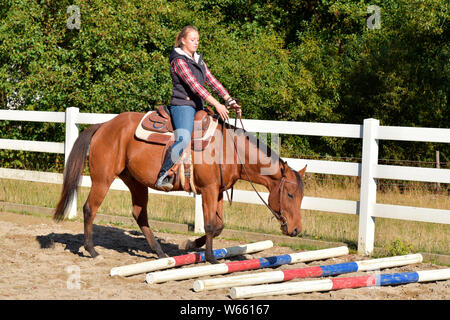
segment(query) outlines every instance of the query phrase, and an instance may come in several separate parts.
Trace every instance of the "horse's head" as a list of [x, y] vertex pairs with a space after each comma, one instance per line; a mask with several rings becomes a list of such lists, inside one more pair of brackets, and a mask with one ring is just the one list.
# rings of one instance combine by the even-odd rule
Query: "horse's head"
[[272, 189], [269, 195], [269, 205], [275, 215], [281, 224], [281, 229], [282, 233], [293, 237], [298, 235], [302, 231], [301, 216], [301, 205], [304, 194], [303, 185], [303, 180], [306, 169], [306, 166], [298, 172], [290, 168], [284, 161], [281, 161], [281, 178], [277, 181], [278, 185], [277, 187]]

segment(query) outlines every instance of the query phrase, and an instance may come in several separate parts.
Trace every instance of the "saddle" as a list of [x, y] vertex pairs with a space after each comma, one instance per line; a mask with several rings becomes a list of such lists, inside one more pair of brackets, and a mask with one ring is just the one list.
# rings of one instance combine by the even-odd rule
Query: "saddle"
[[[135, 131], [135, 137], [140, 140], [150, 143], [162, 145], [168, 147], [172, 145], [175, 141], [175, 134], [171, 119], [170, 113], [167, 106], [158, 106], [157, 110], [151, 111], [144, 115]], [[191, 139], [191, 149], [195, 151], [202, 151], [208, 146], [213, 136], [218, 124], [218, 120], [216, 116], [212, 116], [202, 109], [195, 114], [194, 121], [194, 127]]]
[[[192, 192], [196, 193], [195, 187], [193, 181], [193, 169], [190, 150], [199, 151], [204, 151], [211, 141], [218, 124], [218, 119], [216, 115], [211, 115], [204, 110], [200, 110], [195, 114], [194, 121], [194, 127], [190, 144], [186, 149], [180, 159], [170, 170], [172, 175], [179, 176], [180, 183], [184, 190], [188, 192]], [[150, 111], [144, 115], [136, 129], [135, 133], [135, 137], [140, 140], [145, 142], [164, 146], [164, 150], [162, 155], [161, 164], [168, 149], [175, 141], [175, 134], [169, 110], [163, 105], [156, 108], [158, 110]]]

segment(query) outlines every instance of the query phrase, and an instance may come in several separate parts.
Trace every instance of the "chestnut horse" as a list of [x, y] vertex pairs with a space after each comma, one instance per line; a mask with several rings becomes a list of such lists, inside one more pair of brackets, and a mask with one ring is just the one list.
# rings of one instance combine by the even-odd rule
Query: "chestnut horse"
[[[193, 241], [187, 241], [184, 250], [199, 248], [206, 244], [205, 259], [211, 263], [217, 263], [212, 251], [213, 247], [213, 238], [219, 235], [223, 228], [223, 191], [229, 189], [240, 179], [263, 185], [269, 190], [268, 207], [280, 222], [283, 235], [295, 236], [302, 231], [300, 208], [303, 196], [303, 178], [306, 167], [298, 172], [292, 169], [271, 150], [260, 147], [265, 145], [242, 130], [234, 127], [220, 120], [209, 146], [203, 151], [192, 151], [195, 189], [202, 197], [205, 235]], [[132, 214], [144, 235], [152, 250], [156, 252], [159, 258], [166, 257], [149, 226], [147, 214], [148, 187], [154, 188], [162, 162], [164, 146], [149, 143], [136, 139], [134, 133], [144, 114], [135, 112], [125, 112], [106, 122], [90, 126], [80, 134], [73, 146], [66, 165], [61, 196], [53, 218], [57, 221], [63, 220], [67, 209], [76, 191], [88, 156], [92, 185], [87, 199], [83, 207], [84, 223], [84, 247], [92, 257], [98, 256], [93, 244], [93, 223], [96, 213], [113, 181], [117, 177], [123, 180], [131, 192], [132, 200]], [[183, 190], [177, 178], [172, 191]]]

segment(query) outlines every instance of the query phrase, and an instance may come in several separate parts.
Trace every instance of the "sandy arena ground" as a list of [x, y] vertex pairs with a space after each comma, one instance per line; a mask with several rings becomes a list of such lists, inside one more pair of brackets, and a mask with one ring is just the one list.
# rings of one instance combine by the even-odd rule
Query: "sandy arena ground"
[[[192, 290], [193, 280], [173, 281], [160, 284], [150, 285], [145, 282], [145, 274], [125, 278], [109, 276], [110, 269], [117, 266], [146, 261], [158, 257], [149, 248], [143, 236], [135, 230], [127, 230], [111, 226], [94, 225], [94, 242], [97, 250], [102, 256], [101, 260], [89, 258], [83, 247], [83, 224], [76, 222], [65, 222], [57, 224], [52, 219], [0, 212], [0, 300], [71, 299], [112, 299], [153, 300], [231, 300], [228, 295], [229, 289], [221, 289], [196, 293]], [[402, 300], [450, 300], [450, 280], [428, 283], [415, 283], [396, 286], [350, 289], [317, 293], [309, 293], [258, 298], [258, 299], [297, 300], [307, 299], [312, 300], [383, 300], [387, 299]], [[163, 250], [170, 256], [185, 254], [177, 248], [188, 236], [165, 233], [155, 233], [162, 245]], [[347, 256], [320, 261], [283, 266], [277, 269], [286, 269], [367, 259], [356, 255]], [[271, 256], [295, 252], [291, 249], [284, 247], [274, 247], [261, 252], [229, 260], [236, 260]], [[430, 263], [422, 263], [413, 265], [380, 271], [385, 273], [444, 268]], [[70, 287], [70, 267], [80, 271], [81, 286], [79, 289]], [[216, 239], [214, 248], [221, 248], [240, 244], [240, 242]], [[341, 276], [355, 276], [365, 274], [358, 272]], [[262, 272], [268, 270], [248, 271], [249, 272]]]

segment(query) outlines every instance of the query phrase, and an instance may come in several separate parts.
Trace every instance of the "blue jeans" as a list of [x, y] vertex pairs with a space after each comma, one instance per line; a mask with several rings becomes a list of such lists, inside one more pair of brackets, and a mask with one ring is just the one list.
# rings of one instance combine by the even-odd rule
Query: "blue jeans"
[[172, 161], [176, 162], [183, 152], [189, 143], [191, 139], [192, 134], [194, 125], [194, 118], [196, 111], [195, 107], [189, 106], [170, 106], [170, 111], [175, 132], [175, 141], [172, 147]]

